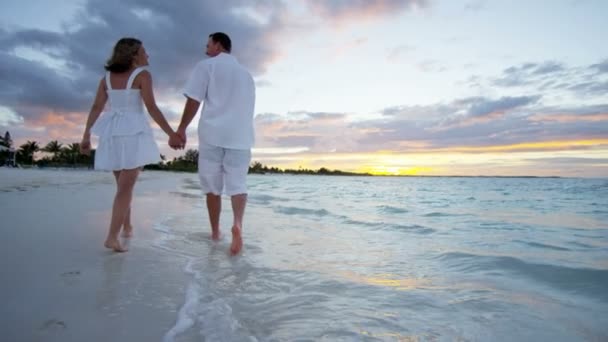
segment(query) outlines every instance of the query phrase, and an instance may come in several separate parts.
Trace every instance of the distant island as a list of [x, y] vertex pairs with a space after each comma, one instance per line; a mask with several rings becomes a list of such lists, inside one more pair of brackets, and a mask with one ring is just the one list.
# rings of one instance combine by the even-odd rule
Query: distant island
[[[87, 168], [92, 169], [94, 165], [95, 150], [92, 151], [90, 156], [81, 154], [79, 143], [64, 144], [54, 140], [49, 142], [43, 148], [37, 141], [28, 141], [14, 149], [10, 133], [6, 132], [4, 136], [0, 136], [0, 166], [4, 166], [68, 168]], [[361, 173], [338, 170], [333, 170], [323, 167], [316, 170], [304, 168], [292, 169], [283, 169], [276, 167], [269, 167], [255, 160], [249, 167], [249, 174], [278, 174], [303, 175], [350, 176], [403, 177], [486, 178], [563, 178], [556, 176], [528, 176], [524, 175], [502, 176], [489, 176], [479, 175], [475, 176], [459, 175], [376, 175], [369, 173]], [[161, 154], [161, 162], [145, 166], [144, 170], [157, 170], [181, 172], [198, 172], [198, 149], [187, 149], [183, 155], [169, 160]], [[41, 153], [44, 155], [40, 158], [35, 158], [35, 154]]]
[[[28, 141], [14, 149], [10, 133], [6, 133], [0, 140], [0, 154], [0, 166], [42, 167], [69, 168], [93, 168], [94, 164], [95, 150], [91, 150], [91, 155], [84, 155], [80, 153], [80, 144], [76, 142], [67, 145], [56, 140], [51, 141], [42, 147], [37, 141]], [[295, 169], [282, 169], [275, 167], [269, 167], [258, 162], [253, 162], [249, 169], [249, 174], [279, 174], [312, 175], [357, 176], [373, 176], [368, 173], [359, 173], [336, 170], [332, 170], [322, 167], [317, 170], [303, 168]], [[145, 165], [144, 170], [159, 170], [185, 172], [198, 172], [198, 149], [188, 149], [182, 156], [176, 157], [168, 161], [164, 155], [160, 155], [161, 161], [157, 164]], [[39, 153], [44, 155], [40, 158], [34, 158]]]
[[[269, 167], [259, 162], [255, 161], [249, 166], [249, 174], [280, 174], [303, 175], [320, 175], [343, 176], [372, 176], [372, 174], [364, 173], [349, 172], [340, 170], [332, 170], [322, 167], [316, 170], [304, 168], [292, 169], [283, 169], [276, 167]], [[143, 168], [146, 170], [161, 170], [187, 172], [198, 172], [198, 151], [192, 149], [187, 151], [183, 156], [177, 157], [170, 161], [166, 161], [156, 164], [148, 165]]]

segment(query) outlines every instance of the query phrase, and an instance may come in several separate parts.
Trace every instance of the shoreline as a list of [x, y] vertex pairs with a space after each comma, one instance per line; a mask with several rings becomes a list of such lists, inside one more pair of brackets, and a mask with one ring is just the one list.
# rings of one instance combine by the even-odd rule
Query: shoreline
[[[228, 256], [230, 213], [229, 198], [223, 198], [224, 238], [218, 243], [210, 241], [204, 201], [195, 174], [144, 172], [136, 185], [133, 206], [134, 234], [127, 253], [117, 254], [103, 248], [115, 186], [112, 173], [71, 170], [0, 170], [0, 212], [2, 216], [3, 265], [7, 275], [0, 287], [6, 299], [0, 311], [6, 341], [128, 341], [271, 340], [406, 337], [471, 338], [502, 339], [515, 331], [515, 339], [567, 340], [605, 336], [605, 298], [601, 285], [608, 273], [601, 257], [606, 245], [602, 191], [606, 181], [550, 181], [424, 180], [398, 181], [387, 179], [284, 177], [252, 176], [244, 255], [236, 259]], [[578, 327], [568, 330], [555, 323], [567, 320]], [[482, 293], [485, 306], [468, 301]], [[391, 314], [378, 321], [378, 311]], [[487, 324], [477, 324], [485, 316]], [[487, 274], [488, 267], [498, 273]]]
[[[403, 178], [470, 178], [525, 179], [608, 179], [608, 176], [604, 177], [586, 177], [564, 176], [544, 176], [522, 175], [381, 175], [349, 173], [345, 174], [328, 174], [288, 172], [249, 172], [248, 175], [259, 175], [263, 176], [280, 175], [311, 176], [349, 177], [368, 177]], [[107, 172], [95, 170], [89, 167], [45, 167], [30, 166], [26, 167], [7, 167], [4, 169], [19, 170], [55, 170], [66, 171], [75, 170], [80, 171]], [[184, 170], [168, 170], [152, 168], [144, 168], [143, 172], [163, 172], [179, 174], [196, 174], [198, 171]]]
[[[142, 175], [135, 188], [133, 208], [134, 237], [125, 244], [130, 247], [127, 253], [114, 253], [103, 247], [111, 210], [111, 202], [115, 190], [113, 176], [109, 173], [76, 172], [68, 177], [61, 177], [65, 169], [55, 174], [40, 170], [32, 170], [30, 176], [18, 171], [13, 174], [0, 170], [0, 199], [3, 204], [0, 208], [4, 223], [0, 232], [3, 243], [2, 262], [8, 276], [0, 286], [0, 290], [7, 299], [0, 311], [4, 338], [8, 341], [159, 341], [174, 325], [183, 300], [184, 288], [190, 280], [184, 269], [187, 261], [181, 256], [153, 248], [159, 234], [154, 226], [168, 214], [175, 215], [190, 208], [177, 196], [171, 195], [182, 178], [146, 173]], [[11, 187], [4, 183], [13, 176]]]

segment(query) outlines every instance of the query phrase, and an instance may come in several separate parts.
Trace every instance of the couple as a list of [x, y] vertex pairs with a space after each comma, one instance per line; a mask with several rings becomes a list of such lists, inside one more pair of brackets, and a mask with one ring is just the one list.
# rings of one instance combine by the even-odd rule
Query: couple
[[95, 169], [113, 171], [117, 186], [108, 234], [104, 246], [117, 252], [126, 252], [119, 240], [121, 229], [123, 237], [132, 237], [131, 204], [133, 189], [139, 173], [144, 165], [160, 162], [160, 153], [144, 110], [144, 105], [152, 118], [169, 137], [168, 143], [174, 149], [184, 149], [186, 144], [186, 129], [198, 111], [200, 103], [204, 102], [198, 127], [199, 145], [198, 171], [202, 190], [206, 197], [213, 240], [219, 240], [220, 234], [219, 227], [222, 192], [231, 197], [234, 218], [230, 251], [234, 256], [242, 250], [242, 237], [243, 217], [247, 199], [246, 177], [251, 159], [251, 149], [254, 139], [253, 119], [255, 100], [255, 86], [252, 76], [231, 54], [231, 39], [224, 33], [219, 32], [209, 35], [205, 53], [210, 57], [197, 63], [184, 89], [186, 100], [182, 117], [177, 132], [172, 129], [155, 102], [151, 74], [145, 68], [148, 64], [148, 56], [142, 42], [133, 38], [122, 38], [116, 43], [111, 57], [105, 65], [106, 75], [100, 80], [95, 99], [89, 114], [81, 144], [81, 152], [87, 154], [91, 151], [90, 133], [100, 136], [95, 155]]

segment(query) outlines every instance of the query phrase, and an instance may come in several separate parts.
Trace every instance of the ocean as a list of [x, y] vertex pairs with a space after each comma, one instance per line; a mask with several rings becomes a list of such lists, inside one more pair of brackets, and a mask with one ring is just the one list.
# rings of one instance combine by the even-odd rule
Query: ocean
[[178, 188], [168, 194], [186, 203], [179, 214], [168, 212], [154, 223], [155, 235], [147, 247], [183, 260], [182, 269], [188, 280], [182, 297], [176, 299], [180, 308], [173, 326], [164, 336], [164, 341], [548, 341], [608, 341], [608, 179], [453, 177], [362, 177], [259, 175], [248, 176], [249, 200], [244, 223], [244, 253], [238, 257], [227, 256], [232, 218], [229, 201], [224, 199], [221, 225], [224, 236], [221, 242], [210, 241], [208, 218], [196, 175], [182, 175]]

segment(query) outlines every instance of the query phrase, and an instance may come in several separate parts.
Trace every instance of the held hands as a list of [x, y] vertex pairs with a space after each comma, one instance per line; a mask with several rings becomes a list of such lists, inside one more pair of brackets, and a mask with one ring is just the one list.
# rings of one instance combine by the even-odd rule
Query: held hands
[[80, 152], [81, 154], [89, 156], [91, 153], [91, 149], [90, 136], [85, 134], [80, 144]]
[[176, 150], [179, 149], [184, 149], [186, 144], [186, 135], [184, 131], [178, 130], [179, 131], [173, 133], [169, 136], [169, 140], [168, 143], [171, 148]]

